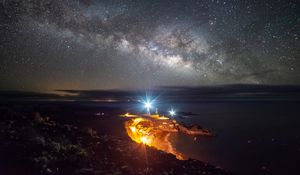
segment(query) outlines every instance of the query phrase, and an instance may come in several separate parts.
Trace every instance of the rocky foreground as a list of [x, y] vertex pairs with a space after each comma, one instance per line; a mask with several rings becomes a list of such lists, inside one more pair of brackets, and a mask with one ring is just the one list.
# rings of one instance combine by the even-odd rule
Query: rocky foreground
[[126, 139], [109, 135], [102, 135], [91, 128], [81, 128], [77, 126], [67, 124], [63, 124], [52, 120], [48, 117], [42, 116], [38, 113], [30, 114], [23, 114], [17, 113], [7, 108], [0, 108], [0, 172], [4, 174], [83, 174], [91, 175], [98, 174], [156, 174], [178, 174], [229, 175], [230, 173], [220, 168], [195, 160], [178, 160], [172, 155], [141, 144], [135, 143]]

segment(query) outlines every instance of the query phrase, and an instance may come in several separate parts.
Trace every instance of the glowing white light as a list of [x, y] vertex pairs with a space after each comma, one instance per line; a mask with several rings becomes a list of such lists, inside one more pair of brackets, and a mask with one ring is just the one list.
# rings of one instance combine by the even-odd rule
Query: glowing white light
[[169, 111], [169, 114], [172, 116], [176, 115], [176, 113], [173, 109]]
[[150, 110], [151, 107], [152, 109], [152, 103], [149, 101], [147, 101], [143, 104], [145, 104], [145, 108], [148, 110]]

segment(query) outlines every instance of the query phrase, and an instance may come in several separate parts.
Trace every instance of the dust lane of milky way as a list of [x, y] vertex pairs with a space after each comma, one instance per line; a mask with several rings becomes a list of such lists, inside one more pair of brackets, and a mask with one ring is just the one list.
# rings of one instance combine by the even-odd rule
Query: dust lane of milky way
[[158, 1], [134, 0], [128, 1], [120, 0], [98, 1], [88, 0], [64, 1], [60, 0], [28, 1], [13, 0], [2, 2], [0, 6], [1, 31], [0, 50], [1, 55], [0, 66], [0, 89], [29, 89], [42, 90], [72, 88], [77, 89], [89, 89], [140, 88], [160, 86], [188, 86], [211, 85], [234, 83], [261, 84], [300, 84], [299, 38], [300, 24], [299, 5], [294, 1], [224, 1], [220, 0], [202, 1]]

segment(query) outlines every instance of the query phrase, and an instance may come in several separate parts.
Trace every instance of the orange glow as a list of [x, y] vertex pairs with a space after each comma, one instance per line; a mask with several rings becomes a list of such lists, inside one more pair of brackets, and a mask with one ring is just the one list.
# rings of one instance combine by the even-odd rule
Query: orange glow
[[134, 134], [136, 132], [136, 128], [134, 127], [130, 127], [131, 130]]
[[154, 147], [159, 150], [175, 155], [177, 159], [185, 159], [185, 156], [174, 148], [170, 140], [171, 133], [176, 133], [180, 132], [189, 135], [198, 135], [213, 136], [210, 132], [204, 129], [200, 129], [196, 127], [188, 128], [184, 126], [177, 123], [176, 120], [172, 120], [167, 117], [161, 116], [157, 114], [153, 115], [147, 114], [141, 116], [137, 115], [132, 115], [128, 113], [122, 117], [132, 118], [125, 122], [125, 128], [129, 137], [134, 141], [138, 143], [145, 144], [145, 145]]
[[125, 127], [128, 135], [133, 141], [157, 148], [157, 149], [173, 154], [179, 159], [183, 159], [183, 154], [180, 153], [175, 150], [169, 140], [169, 133], [163, 130], [157, 128], [159, 127], [155, 121], [157, 119], [149, 119], [138, 117], [140, 118], [135, 118], [125, 122]]
[[135, 115], [128, 113], [126, 113], [119, 116], [127, 118], [137, 117], [137, 115]]
[[151, 139], [147, 138], [149, 137], [144, 136], [142, 137], [141, 138], [141, 142], [144, 144], [151, 145]]

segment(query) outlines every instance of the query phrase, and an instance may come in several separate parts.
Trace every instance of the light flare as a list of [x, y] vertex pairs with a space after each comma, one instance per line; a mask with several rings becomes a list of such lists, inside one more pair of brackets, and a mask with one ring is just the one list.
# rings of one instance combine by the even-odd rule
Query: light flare
[[176, 116], [176, 113], [172, 108], [169, 112], [169, 114], [173, 117], [175, 114]]

